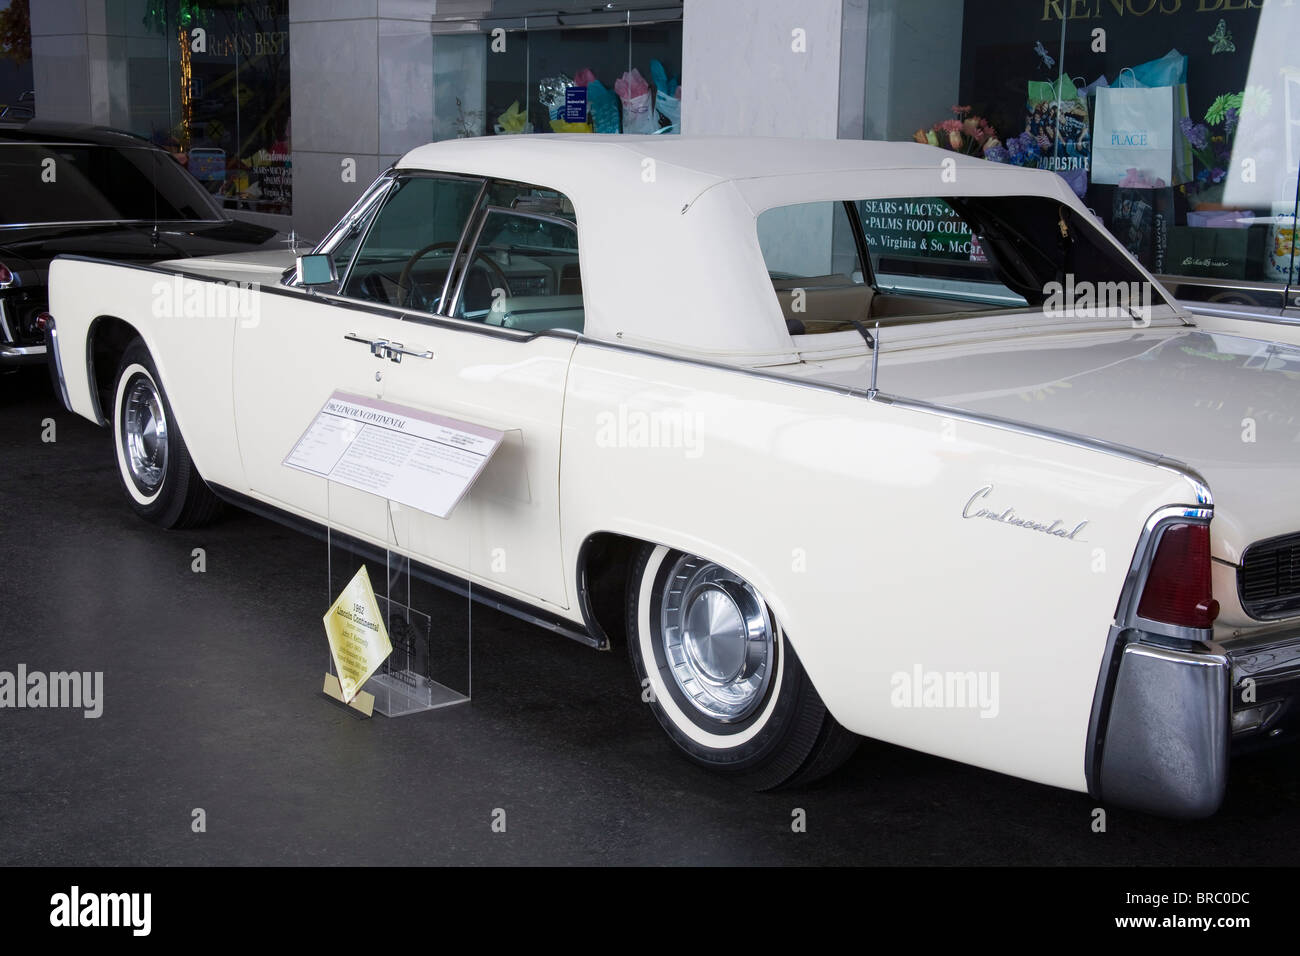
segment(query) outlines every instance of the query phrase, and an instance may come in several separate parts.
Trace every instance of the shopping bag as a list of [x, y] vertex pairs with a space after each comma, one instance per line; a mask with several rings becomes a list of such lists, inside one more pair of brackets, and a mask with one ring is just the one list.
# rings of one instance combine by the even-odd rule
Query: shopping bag
[[[1174, 48], [1162, 57], [1123, 71], [1115, 84], [1121, 86], [1130, 85], [1138, 87], [1160, 87], [1187, 84], [1187, 57]], [[1123, 74], [1131, 74], [1131, 79]]]
[[651, 87], [638, 70], [634, 68], [623, 75], [615, 84], [615, 91], [621, 101], [622, 107], [622, 132], [626, 134], [633, 133], [654, 133], [659, 129], [658, 115], [655, 109], [654, 96]]
[[[1189, 116], [1187, 88], [1187, 57], [1174, 49], [1162, 57], [1121, 71], [1113, 86], [1130, 89], [1172, 87], [1174, 102], [1173, 121], [1173, 163], [1170, 177], [1165, 177], [1169, 183], [1176, 185], [1191, 181], [1194, 177], [1193, 152], [1190, 144], [1180, 132], [1181, 119]], [[1098, 113], [1094, 105], [1094, 117]], [[1094, 127], [1094, 137], [1098, 135]]]
[[597, 80], [592, 79], [587, 86], [589, 110], [595, 133], [618, 134], [621, 128], [619, 99], [616, 95]]
[[1093, 131], [1091, 177], [1094, 183], [1118, 184], [1132, 169], [1153, 181], [1158, 179], [1171, 186], [1191, 180], [1191, 163], [1178, 124], [1186, 109], [1186, 86], [1176, 87], [1111, 87], [1098, 90], [1096, 96], [1096, 118]]
[[622, 132], [627, 133], [653, 133], [659, 129], [658, 116], [654, 104], [654, 100], [650, 91], [640, 95], [622, 99]]
[[[1060, 170], [1085, 165], [1090, 152], [1089, 115], [1087, 101], [1076, 84], [1067, 76], [1061, 75], [1056, 82], [1032, 81], [1028, 83], [1026, 130], [1038, 140], [1042, 155], [1041, 167]], [[1066, 157], [1083, 161], [1075, 163], [1061, 162]]]
[[1171, 184], [1178, 185], [1191, 181], [1195, 178], [1193, 165], [1194, 155], [1191, 144], [1181, 132], [1182, 119], [1189, 117], [1189, 105], [1186, 83], [1173, 86], [1173, 96], [1174, 126], [1175, 132], [1173, 136], [1174, 148], [1174, 166]]
[[1168, 236], [1174, 215], [1174, 196], [1172, 188], [1131, 188], [1119, 187], [1114, 192], [1110, 231], [1144, 266], [1158, 273], [1165, 271]]

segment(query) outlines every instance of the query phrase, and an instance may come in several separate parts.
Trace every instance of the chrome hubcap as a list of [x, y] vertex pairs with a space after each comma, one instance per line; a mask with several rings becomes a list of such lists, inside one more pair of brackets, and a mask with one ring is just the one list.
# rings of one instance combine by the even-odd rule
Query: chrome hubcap
[[128, 386], [122, 410], [122, 446], [128, 469], [134, 482], [143, 493], [151, 494], [161, 486], [167, 465], [168, 445], [167, 423], [161, 400], [152, 382], [144, 375], [137, 375]]
[[700, 712], [718, 721], [733, 722], [746, 718], [763, 700], [774, 662], [773, 627], [765, 606], [753, 588], [733, 573], [718, 565], [685, 555], [676, 562], [667, 579], [660, 621], [663, 648], [673, 679], [684, 695]]

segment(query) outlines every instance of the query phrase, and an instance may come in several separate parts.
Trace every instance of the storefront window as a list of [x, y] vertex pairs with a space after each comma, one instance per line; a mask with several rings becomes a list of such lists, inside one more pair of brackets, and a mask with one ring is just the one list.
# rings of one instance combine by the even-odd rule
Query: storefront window
[[[200, 182], [228, 208], [267, 213], [289, 214], [292, 207], [292, 173], [290, 157], [290, 77], [288, 0], [258, 0], [254, 2], [175, 0], [116, 0], [131, 9], [143, 6], [143, 23], [147, 32], [161, 39], [165, 46], [166, 84], [149, 92], [146, 84], [132, 84], [141, 94], [132, 98], [131, 129], [170, 149]], [[156, 75], [158, 63], [145, 61], [139, 65]]]
[[[1276, 307], [1300, 306], [1300, 259], [1296, 253], [1297, 169], [1300, 155], [1300, 4], [1252, 0], [897, 0], [874, 0], [868, 52], [868, 102], [887, 102], [884, 117], [868, 118], [867, 136], [924, 140], [991, 160], [1058, 171], [1110, 231], [1153, 272], [1166, 276], [1180, 298]], [[905, 79], [909, 64], [928, 73], [910, 88]], [[921, 59], [923, 42], [944, 54]]]
[[0, 119], [15, 121], [32, 118], [35, 111], [34, 83], [33, 79], [29, 0], [0, 0]]
[[628, 133], [678, 133], [680, 126], [680, 92], [682, 39], [681, 6], [627, 13], [537, 16], [482, 22], [486, 93], [482, 108], [482, 131], [490, 135], [561, 132]]

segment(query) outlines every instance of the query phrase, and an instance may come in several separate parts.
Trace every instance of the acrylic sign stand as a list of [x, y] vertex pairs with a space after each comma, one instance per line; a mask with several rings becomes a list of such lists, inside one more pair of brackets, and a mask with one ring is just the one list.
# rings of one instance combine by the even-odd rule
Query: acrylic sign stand
[[[447, 519], [327, 480], [327, 538], [328, 598], [331, 603], [364, 563], [366, 567], [394, 651], [362, 688], [374, 697], [374, 710], [388, 717], [404, 716], [468, 702], [471, 698], [471, 595], [468, 584], [458, 583], [450, 590], [433, 583], [443, 572], [415, 565], [408, 556], [411, 550], [438, 556], [452, 568], [447, 579], [464, 577], [455, 571], [469, 569], [471, 520], [468, 500], [463, 500]], [[328, 658], [329, 674], [336, 674], [332, 657]]]

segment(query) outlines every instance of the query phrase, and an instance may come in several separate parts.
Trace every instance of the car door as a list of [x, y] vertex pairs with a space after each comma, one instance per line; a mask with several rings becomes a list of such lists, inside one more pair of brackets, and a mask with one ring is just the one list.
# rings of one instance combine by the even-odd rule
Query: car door
[[[407, 172], [378, 185], [379, 198], [357, 211], [326, 241], [341, 273], [337, 289], [266, 296], [260, 321], [238, 331], [235, 352], [235, 405], [241, 452], [250, 490], [258, 498], [382, 543], [390, 542], [428, 564], [476, 579], [510, 595], [567, 607], [567, 586], [560, 564], [558, 504], [559, 443], [564, 382], [575, 341], [572, 336], [535, 334], [447, 316], [488, 191], [482, 179]], [[390, 515], [373, 496], [282, 466], [283, 459], [329, 395], [338, 389], [502, 430], [507, 437], [471, 491], [446, 520], [404, 507]]]

